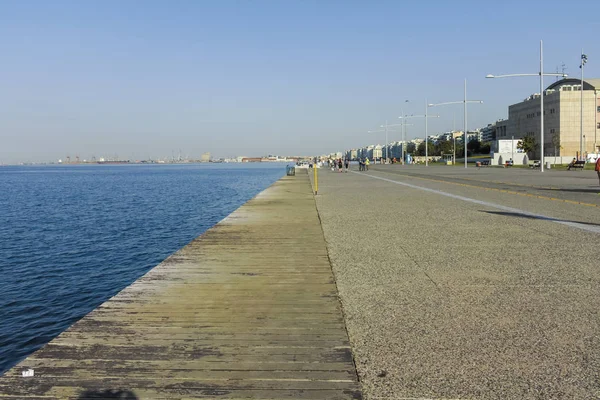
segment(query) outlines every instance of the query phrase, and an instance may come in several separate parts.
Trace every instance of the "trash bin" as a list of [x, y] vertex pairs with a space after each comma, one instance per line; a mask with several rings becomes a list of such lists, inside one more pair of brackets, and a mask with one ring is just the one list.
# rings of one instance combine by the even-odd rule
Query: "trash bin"
[[295, 176], [295, 166], [288, 166], [290, 165], [286, 166], [286, 172], [287, 176]]
[[476, 162], [476, 167], [481, 167], [481, 162], [477, 161], [479, 162]]

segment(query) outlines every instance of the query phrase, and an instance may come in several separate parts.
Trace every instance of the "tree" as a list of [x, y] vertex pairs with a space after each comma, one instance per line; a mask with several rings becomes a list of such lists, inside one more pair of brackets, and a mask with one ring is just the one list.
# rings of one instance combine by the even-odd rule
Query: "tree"
[[523, 150], [523, 152], [527, 153], [527, 154], [535, 152], [537, 145], [535, 138], [531, 135], [530, 135], [523, 137], [517, 144], [517, 148]]
[[409, 154], [414, 154], [416, 150], [416, 145], [413, 143], [408, 143], [407, 146], [407, 151], [405, 151]]
[[471, 151], [473, 153], [478, 153], [480, 152], [481, 144], [479, 140], [475, 137], [469, 141], [467, 145], [467, 149]]
[[435, 154], [441, 156], [445, 154], [449, 154], [452, 153], [453, 148], [453, 144], [451, 141], [445, 140], [439, 140], [435, 147]]
[[455, 151], [457, 159], [463, 157], [464, 157], [464, 147], [461, 143], [457, 142], [456, 149]]
[[555, 165], [556, 163], [557, 150], [561, 150], [563, 148], [561, 145], [560, 134], [557, 132], [555, 132], [552, 137], [552, 141], [551, 141], [554, 148], [554, 149]]
[[491, 146], [490, 143], [486, 143], [488, 142], [484, 143], [483, 143], [480, 148], [480, 154], [489, 154], [491, 150]]
[[[435, 145], [429, 141], [427, 143], [427, 153], [428, 157], [434, 155], [435, 153]], [[425, 142], [421, 142], [418, 147], [417, 150], [417, 155], [421, 156], [425, 156]]]

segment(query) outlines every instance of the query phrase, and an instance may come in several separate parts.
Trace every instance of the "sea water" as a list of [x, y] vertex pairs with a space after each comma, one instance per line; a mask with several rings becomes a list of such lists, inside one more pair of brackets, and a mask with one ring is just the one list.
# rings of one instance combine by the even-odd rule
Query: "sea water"
[[69, 165], [0, 167], [0, 374], [42, 346], [99, 305], [133, 282], [174, 252], [215, 224], [285, 174], [285, 164], [251, 164], [98, 165]]

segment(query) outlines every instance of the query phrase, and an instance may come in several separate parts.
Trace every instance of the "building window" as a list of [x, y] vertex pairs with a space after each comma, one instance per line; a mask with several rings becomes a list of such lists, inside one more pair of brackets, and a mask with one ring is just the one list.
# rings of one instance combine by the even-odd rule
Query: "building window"
[[600, 106], [597, 107], [597, 112], [600, 113]]

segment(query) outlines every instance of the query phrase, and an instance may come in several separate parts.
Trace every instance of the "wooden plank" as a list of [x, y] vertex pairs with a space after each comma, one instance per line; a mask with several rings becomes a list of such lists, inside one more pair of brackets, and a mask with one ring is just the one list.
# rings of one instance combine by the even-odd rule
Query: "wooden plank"
[[[319, 381], [323, 380], [323, 371], [271, 370], [235, 370], [221, 369], [217, 370], [205, 369], [160, 369], [160, 378], [165, 379], [190, 379], [198, 381], [224, 381], [235, 380], [239, 381], [246, 380], [288, 380]], [[139, 378], [156, 375], [157, 369], [153, 368], [141, 368], [137, 365], [124, 368], [82, 368], [77, 366], [67, 367], [37, 367], [37, 372], [45, 377], [51, 377], [56, 378], [69, 376], [75, 379], [99, 379], [108, 378], [117, 379], [125, 372], [131, 377]], [[327, 371], [327, 379], [346, 382], [353, 382], [355, 378], [353, 371]], [[16, 373], [9, 373], [7, 377], [20, 378]]]
[[327, 362], [323, 363], [315, 362], [278, 362], [270, 361], [252, 362], [248, 361], [238, 362], [213, 362], [202, 360], [137, 360], [133, 361], [127, 360], [85, 360], [55, 359], [49, 365], [47, 359], [38, 359], [33, 356], [22, 362], [16, 367], [7, 372], [5, 376], [20, 376], [20, 371], [29, 368], [35, 369], [44, 368], [50, 369], [55, 368], [78, 368], [90, 370], [106, 370], [118, 368], [128, 370], [146, 369], [156, 371], [179, 369], [183, 370], [240, 371], [328, 371], [334, 372], [345, 371], [355, 372], [353, 366], [345, 362], [341, 363]]
[[[112, 400], [116, 399], [139, 400], [190, 399], [212, 399], [243, 400], [252, 399], [274, 400], [295, 399], [307, 400], [322, 399], [333, 400], [362, 399], [361, 392], [357, 389], [322, 390], [314, 389], [302, 389], [298, 390], [290, 389], [285, 390], [261, 389], [244, 389], [240, 390], [205, 387], [199, 388], [179, 388], [170, 390], [154, 388], [109, 389], [103, 386], [91, 387], [87, 389], [70, 386], [55, 386], [50, 390], [51, 395], [42, 399], [92, 400]], [[12, 392], [16, 392], [20, 395], [12, 397], [20, 400], [33, 398], [40, 399], [40, 397], [32, 397], [26, 392], [19, 391], [14, 388], [7, 388]], [[0, 392], [4, 389], [0, 385]], [[178, 393], [173, 396], [173, 392]]]
[[[311, 189], [306, 174], [293, 177], [285, 177], [149, 272], [133, 284], [89, 314], [47, 345], [0, 377], [0, 399], [54, 399], [113, 398], [150, 399], [212, 398], [237, 399], [360, 399], [361, 395], [340, 305]], [[21, 371], [33, 368], [34, 377], [23, 378]]]

